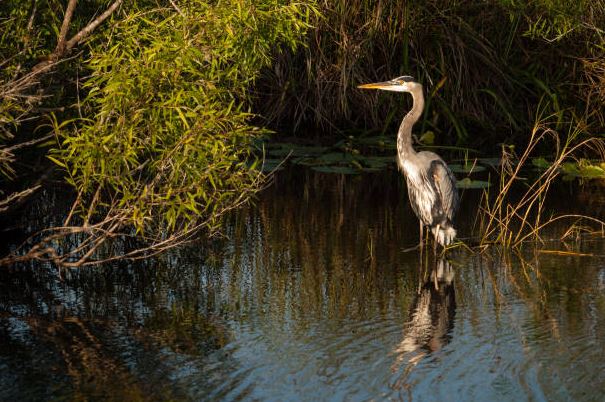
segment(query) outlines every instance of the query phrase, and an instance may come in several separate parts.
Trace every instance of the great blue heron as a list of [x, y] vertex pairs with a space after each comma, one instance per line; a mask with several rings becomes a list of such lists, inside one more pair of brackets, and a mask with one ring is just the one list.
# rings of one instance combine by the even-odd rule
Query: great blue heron
[[413, 98], [413, 107], [404, 117], [399, 128], [397, 140], [397, 159], [399, 167], [403, 172], [407, 183], [408, 193], [411, 205], [420, 222], [420, 248], [423, 244], [423, 226], [429, 226], [436, 242], [443, 246], [449, 245], [457, 235], [453, 225], [453, 219], [458, 207], [458, 195], [455, 178], [447, 165], [439, 155], [429, 151], [416, 152], [412, 146], [412, 127], [422, 114], [424, 106], [424, 98], [422, 85], [409, 76], [402, 76], [389, 81], [359, 85], [358, 88], [371, 89], [378, 89], [399, 92], [410, 92]]

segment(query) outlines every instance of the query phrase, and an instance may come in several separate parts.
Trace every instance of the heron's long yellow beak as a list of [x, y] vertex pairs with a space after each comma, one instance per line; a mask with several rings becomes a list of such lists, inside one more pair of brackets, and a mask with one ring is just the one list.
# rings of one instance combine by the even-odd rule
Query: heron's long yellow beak
[[388, 81], [384, 82], [371, 83], [359, 85], [358, 84], [357, 88], [364, 89], [385, 89], [387, 90], [394, 87], [395, 83]]

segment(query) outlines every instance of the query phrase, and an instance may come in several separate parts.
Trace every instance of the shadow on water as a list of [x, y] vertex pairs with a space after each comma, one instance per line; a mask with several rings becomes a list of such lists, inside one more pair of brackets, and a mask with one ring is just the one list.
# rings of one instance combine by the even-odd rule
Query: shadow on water
[[[445, 260], [419, 260], [418, 253], [401, 251], [418, 240], [418, 226], [397, 173], [351, 177], [318, 174], [302, 171], [276, 177], [275, 183], [259, 196], [257, 204], [231, 214], [225, 226], [225, 238], [196, 243], [152, 260], [67, 271], [60, 278], [53, 268], [41, 264], [0, 270], [0, 400], [81, 399], [126, 400], [548, 400], [592, 400], [605, 392], [605, 274], [604, 258], [528, 253], [512, 257], [495, 249], [480, 256], [454, 252]], [[605, 242], [588, 240], [582, 247], [596, 255], [605, 255]], [[34, 223], [36, 211], [22, 219]]]

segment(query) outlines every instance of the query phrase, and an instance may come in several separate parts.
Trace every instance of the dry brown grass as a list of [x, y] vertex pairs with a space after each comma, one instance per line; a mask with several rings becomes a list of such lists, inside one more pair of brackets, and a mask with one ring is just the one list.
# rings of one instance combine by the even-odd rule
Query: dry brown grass
[[[602, 161], [605, 155], [605, 142], [598, 138], [581, 139], [579, 127], [563, 136], [548, 123], [552, 116], [536, 123], [531, 133], [527, 146], [521, 155], [517, 156], [510, 147], [502, 147], [502, 159], [498, 187], [495, 194], [490, 194], [489, 189], [484, 192], [477, 222], [480, 235], [480, 247], [484, 248], [492, 244], [499, 244], [507, 247], [516, 248], [527, 242], [542, 241], [541, 233], [547, 227], [556, 222], [569, 221], [568, 229], [561, 234], [561, 238], [568, 238], [582, 231], [590, 231], [596, 228], [602, 232], [605, 227], [605, 222], [589, 215], [577, 214], [547, 214], [545, 206], [550, 191], [556, 180], [561, 174], [561, 167], [565, 162], [577, 161], [577, 156], [585, 153], [599, 156]], [[527, 179], [522, 171], [531, 165], [531, 158], [537, 154], [536, 149], [546, 144], [552, 148], [552, 160], [549, 166], [533, 179]], [[519, 187], [523, 188], [519, 195]]]

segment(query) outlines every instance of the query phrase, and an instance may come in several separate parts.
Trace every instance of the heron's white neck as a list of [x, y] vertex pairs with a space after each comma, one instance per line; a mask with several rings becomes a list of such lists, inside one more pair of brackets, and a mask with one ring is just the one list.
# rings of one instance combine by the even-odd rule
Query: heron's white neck
[[398, 132], [397, 145], [399, 165], [403, 168], [403, 162], [411, 156], [416, 154], [416, 152], [412, 146], [412, 127], [418, 120], [422, 114], [424, 107], [424, 99], [422, 87], [423, 86], [419, 85], [411, 92], [413, 99], [413, 104], [412, 108], [403, 119]]

